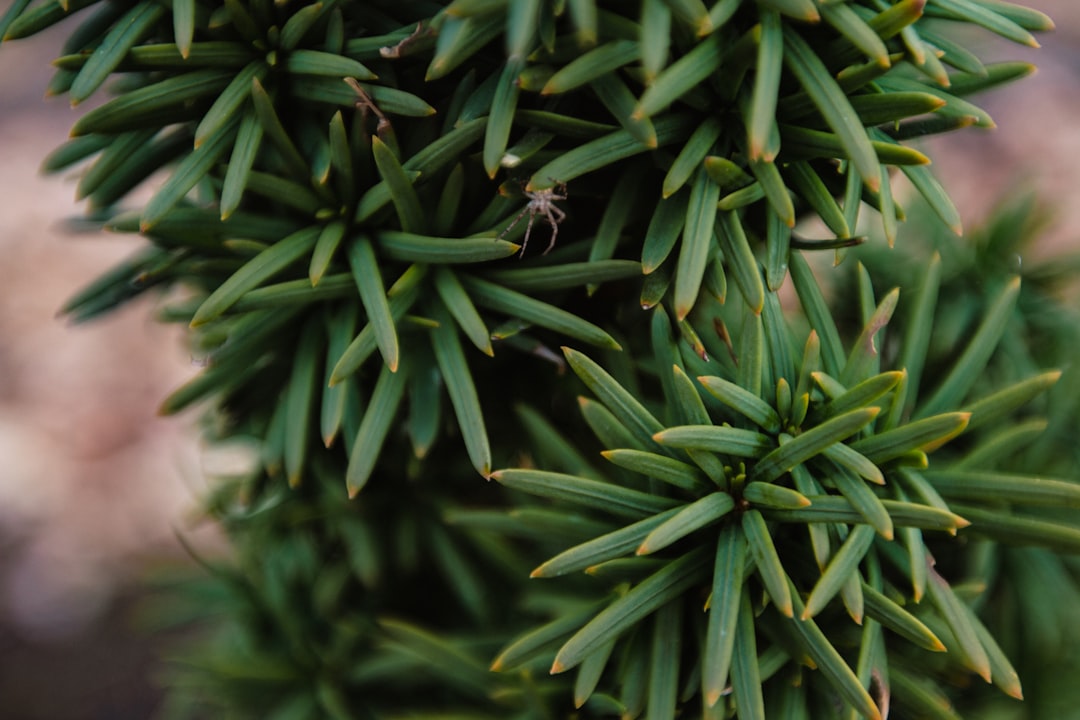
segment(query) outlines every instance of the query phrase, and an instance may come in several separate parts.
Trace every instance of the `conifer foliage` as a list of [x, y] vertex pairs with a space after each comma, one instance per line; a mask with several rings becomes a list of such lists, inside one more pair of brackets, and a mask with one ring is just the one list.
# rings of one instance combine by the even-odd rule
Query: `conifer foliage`
[[[227, 531], [234, 551], [169, 596], [172, 618], [192, 617], [201, 632], [172, 673], [169, 708], [176, 717], [300, 718], [785, 718], [988, 717], [1029, 691], [1028, 717], [1053, 717], [1070, 690], [1038, 678], [1077, 663], [1068, 628], [1077, 628], [1080, 485], [1073, 482], [1075, 447], [1059, 432], [1077, 417], [1075, 403], [1045, 397], [1079, 347], [1076, 320], [1055, 297], [1065, 263], [1017, 275], [998, 259], [1031, 236], [1019, 205], [975, 243], [960, 238], [960, 216], [911, 139], [994, 122], [969, 96], [1030, 73], [1027, 63], [984, 63], [970, 47], [972, 28], [1030, 46], [1053, 23], [1039, 12], [1001, 0], [456, 0], [446, 3], [417, 0], [16, 0], [0, 21], [4, 42], [31, 35], [76, 14], [48, 90], [78, 102], [109, 96], [74, 122], [71, 139], [44, 161], [49, 172], [82, 166], [77, 192], [113, 231], [141, 233], [146, 249], [71, 298], [64, 311], [86, 321], [150, 290], [163, 297], [162, 320], [184, 323], [206, 370], [163, 402], [165, 414], [210, 401], [206, 433], [214, 442], [254, 444], [259, 458], [245, 474], [217, 479], [203, 509]], [[901, 199], [930, 208], [937, 244], [909, 240]], [[132, 210], [125, 198], [159, 170], [151, 200]], [[822, 270], [812, 251], [851, 259]]]

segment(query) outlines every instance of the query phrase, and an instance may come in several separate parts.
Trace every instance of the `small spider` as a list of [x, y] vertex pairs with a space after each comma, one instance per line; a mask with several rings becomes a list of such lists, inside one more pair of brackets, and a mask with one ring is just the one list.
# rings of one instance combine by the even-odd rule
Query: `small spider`
[[530, 200], [526, 206], [503, 231], [497, 239], [504, 237], [527, 213], [529, 217], [519, 257], [524, 255], [535, 218], [539, 213], [544, 215], [552, 229], [550, 242], [543, 254], [545, 255], [554, 247], [558, 232], [558, 226], [566, 217], [566, 213], [555, 205], [554, 201], [567, 199], [566, 183], [558, 183], [553, 187], [535, 191], [524, 190], [524, 195]]

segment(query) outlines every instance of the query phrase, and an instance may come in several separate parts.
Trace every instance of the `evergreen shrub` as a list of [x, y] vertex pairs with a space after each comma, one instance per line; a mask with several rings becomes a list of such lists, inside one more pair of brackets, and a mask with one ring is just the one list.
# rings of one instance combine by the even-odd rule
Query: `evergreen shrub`
[[[142, 234], [146, 248], [74, 296], [64, 312], [85, 321], [149, 291], [162, 298], [161, 320], [189, 325], [192, 351], [206, 369], [163, 402], [164, 414], [209, 402], [205, 434], [214, 444], [253, 444], [259, 456], [246, 473], [216, 479], [203, 510], [226, 531], [233, 552], [169, 595], [168, 616], [200, 628], [171, 675], [168, 711], [173, 717], [300, 718], [886, 718], [1063, 718], [1075, 709], [1077, 587], [1076, 380], [1061, 372], [1077, 354], [1077, 322], [1057, 292], [1073, 278], [1074, 260], [1018, 269], [1010, 259], [1036, 235], [1032, 208], [1017, 203], [975, 238], [960, 238], [960, 216], [912, 140], [994, 122], [968, 97], [1031, 72], [1028, 63], [984, 63], [972, 49], [986, 32], [1029, 46], [1053, 24], [1042, 13], [1001, 0], [397, 0], [15, 0], [0, 22], [5, 42], [33, 34], [73, 15], [49, 90], [78, 104], [103, 93], [110, 98], [78, 117], [69, 140], [44, 161], [49, 173], [83, 166], [77, 191], [108, 230]], [[903, 203], [926, 205], [935, 217], [905, 232]], [[124, 205], [131, 191], [162, 170], [144, 207]]]

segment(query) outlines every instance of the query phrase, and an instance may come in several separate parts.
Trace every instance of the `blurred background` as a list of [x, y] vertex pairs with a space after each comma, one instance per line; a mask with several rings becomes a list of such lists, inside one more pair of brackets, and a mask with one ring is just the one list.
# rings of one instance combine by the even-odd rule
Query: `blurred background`
[[[179, 328], [156, 325], [151, 301], [135, 303], [108, 318], [74, 327], [56, 314], [68, 296], [140, 245], [134, 237], [79, 231], [68, 220], [79, 216], [72, 176], [42, 177], [37, 170], [45, 155], [63, 141], [81, 109], [71, 109], [64, 98], [42, 98], [51, 60], [65, 35], [62, 26], [43, 36], [0, 46], [0, 327], [0, 716], [7, 720], [138, 719], [152, 717], [160, 699], [155, 681], [163, 641], [140, 632], [135, 620], [145, 578], [159, 566], [188, 561], [175, 536], [180, 532], [201, 548], [214, 545], [214, 538], [193, 521], [196, 502], [205, 487], [203, 456], [194, 426], [196, 414], [161, 419], [155, 412], [163, 397], [195, 373]], [[1033, 190], [1058, 216], [1044, 239], [1043, 249], [1077, 245], [1080, 227], [1074, 196], [1080, 189], [1080, 4], [1073, 0], [1025, 0], [1056, 19], [1058, 31], [1039, 37], [1044, 47], [1037, 51], [987, 40], [986, 58], [1028, 60], [1040, 65], [1037, 75], [981, 99], [999, 126], [995, 131], [967, 130], [927, 144], [935, 168], [971, 228], [1007, 197]]]
[[52, 60], [65, 34], [61, 27], [46, 35], [0, 46], [0, 387], [0, 717], [10, 720], [138, 719], [151, 717], [159, 698], [154, 679], [157, 653], [134, 620], [141, 596], [139, 581], [162, 564], [188, 561], [175, 536], [192, 530], [190, 515], [203, 486], [194, 417], [160, 418], [156, 407], [169, 392], [195, 373], [179, 328], [154, 323], [152, 302], [139, 302], [95, 322], [75, 327], [57, 314], [66, 298], [140, 245], [137, 237], [75, 231], [80, 208], [74, 201], [74, 176], [43, 177], [38, 170], [45, 155], [64, 140], [77, 114], [64, 98], [43, 98]]

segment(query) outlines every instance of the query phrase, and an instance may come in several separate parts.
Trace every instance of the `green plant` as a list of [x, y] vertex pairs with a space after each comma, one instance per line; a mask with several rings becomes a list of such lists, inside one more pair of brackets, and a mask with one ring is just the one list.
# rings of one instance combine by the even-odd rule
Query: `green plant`
[[[699, 0], [371, 2], [17, 0], [0, 23], [5, 39], [27, 36], [92, 5], [90, 16], [69, 34], [50, 90], [83, 102], [115, 73], [114, 98], [85, 114], [45, 165], [50, 172], [88, 161], [78, 189], [114, 231], [143, 233], [148, 248], [74, 297], [64, 310], [84, 321], [150, 289], [168, 291], [162, 319], [186, 323], [207, 370], [164, 402], [164, 413], [212, 399], [206, 434], [217, 443], [253, 442], [259, 459], [247, 474], [218, 479], [205, 511], [228, 531], [234, 553], [172, 596], [172, 618], [204, 615], [205, 634], [173, 675], [172, 708], [179, 716], [388, 718], [695, 717], [849, 717], [989, 717], [1003, 702], [968, 684], [977, 675], [1016, 699], [1029, 672], [1076, 662], [1066, 629], [1075, 623], [1078, 485], [1045, 474], [1072, 472], [1058, 433], [1037, 453], [1016, 454], [1050, 418], [1063, 425], [1076, 416], [1074, 404], [1039, 405], [1061, 373], [1003, 338], [1018, 327], [1054, 341], [1054, 364], [1076, 354], [1076, 325], [1049, 293], [1034, 296], [998, 262], [1018, 223], [995, 225], [998, 239], [953, 260], [954, 235], [940, 242], [941, 262], [898, 232], [895, 166], [944, 225], [959, 231], [958, 213], [907, 139], [993, 121], [965, 97], [1029, 73], [1026, 63], [982, 64], [956, 30], [974, 24], [1023, 44], [1053, 25], [1041, 13], [998, 0]], [[811, 270], [809, 251], [850, 252], [867, 207], [875, 209], [889, 260], [862, 253], [855, 269]], [[124, 212], [117, 204], [159, 168], [169, 172], [144, 208]], [[1031, 717], [1050, 717], [1067, 697], [1057, 683], [1036, 693]], [[799, 217], [818, 216], [831, 235], [817, 240], [792, 233]], [[991, 293], [954, 293], [964, 279], [984, 281]], [[1017, 623], [1037, 622], [1038, 632], [1015, 643]], [[789, 277], [796, 297], [785, 306], [777, 292]]]

